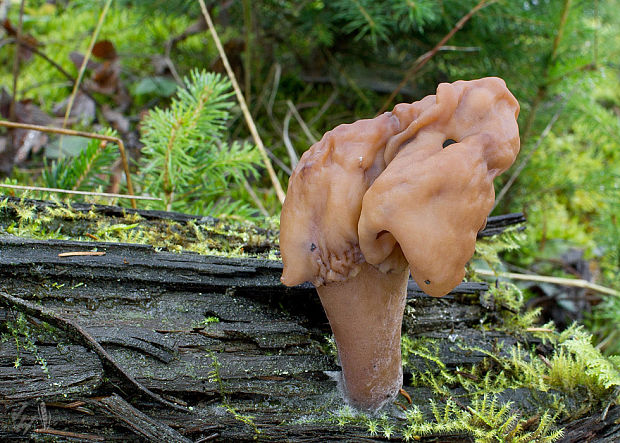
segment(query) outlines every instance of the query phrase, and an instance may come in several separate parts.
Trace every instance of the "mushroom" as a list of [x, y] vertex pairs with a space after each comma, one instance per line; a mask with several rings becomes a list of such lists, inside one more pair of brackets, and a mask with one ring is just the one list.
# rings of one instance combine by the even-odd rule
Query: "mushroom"
[[477, 233], [483, 228], [494, 201], [493, 179], [512, 164], [519, 150], [518, 103], [500, 78], [483, 79], [439, 84], [436, 94], [410, 104], [399, 104], [394, 109], [375, 118], [339, 126], [327, 133], [303, 155], [291, 178], [281, 217], [280, 247], [284, 267], [281, 281], [289, 287], [309, 280], [315, 285], [335, 337], [342, 371], [342, 389], [348, 402], [359, 409], [376, 410], [394, 398], [402, 387], [402, 369], [400, 349], [401, 330], [409, 273], [425, 293], [434, 296], [444, 296], [462, 281], [466, 264], [474, 252]]

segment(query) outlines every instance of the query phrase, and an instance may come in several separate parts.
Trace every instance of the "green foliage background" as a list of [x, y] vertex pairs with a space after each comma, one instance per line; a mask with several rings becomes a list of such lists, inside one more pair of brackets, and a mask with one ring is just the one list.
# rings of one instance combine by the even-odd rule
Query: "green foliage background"
[[[494, 213], [524, 211], [529, 225], [519, 250], [504, 254], [504, 269], [529, 270], [540, 274], [566, 276], [569, 272], [561, 262], [564, 254], [574, 248], [582, 249], [597, 282], [620, 289], [620, 83], [620, 25], [620, 0], [498, 0], [479, 10], [405, 85], [388, 109], [398, 102], [411, 102], [435, 91], [437, 83], [493, 75], [503, 77], [521, 104], [520, 124], [523, 150], [517, 163], [526, 162], [523, 170]], [[338, 124], [374, 116], [417, 60], [433, 48], [479, 0], [301, 0], [242, 1], [208, 3], [263, 140], [277, 160], [276, 169], [282, 183], [286, 184], [291, 160], [285, 147], [285, 133], [299, 156], [323, 133]], [[203, 31], [166, 46], [200, 18], [197, 1], [116, 0], [106, 19], [99, 38], [113, 41], [122, 63], [121, 79], [133, 98], [127, 114], [144, 145], [133, 166], [140, 192], [163, 197], [163, 203], [148, 203], [149, 207], [258, 220], [266, 213], [277, 218], [280, 205], [263, 170], [240, 112], [225, 81], [219, 82], [215, 101], [187, 127], [179, 115], [193, 110], [193, 100], [202, 96], [190, 86], [200, 84], [205, 71], [220, 70], [218, 56], [209, 33]], [[59, 1], [54, 7], [41, 0], [27, 1], [23, 29], [44, 44], [41, 50], [75, 76], [77, 70], [68, 58], [71, 51], [85, 52], [103, 1]], [[20, 70], [18, 99], [31, 99], [46, 112], [68, 96], [72, 86], [54, 67], [36, 55]], [[620, 299], [612, 296], [601, 298], [587, 321], [597, 331], [605, 352], [620, 353]], [[179, 188], [172, 190], [163, 185], [160, 162], [169, 121], [177, 119], [187, 131], [176, 147], [178, 162], [173, 169]], [[45, 173], [38, 175], [30, 169], [17, 169], [10, 181], [67, 185], [56, 163], [45, 166]], [[0, 47], [0, 84], [9, 89], [12, 82], [13, 44]], [[156, 71], [154, 60], [165, 55], [170, 46], [170, 61], [186, 83], [178, 85], [170, 75]], [[17, 24], [18, 2], [12, 2], [8, 17]], [[83, 183], [104, 189], [100, 174]], [[513, 169], [495, 183], [499, 193]], [[307, 130], [289, 112], [295, 105]], [[102, 103], [114, 104], [109, 97], [97, 96]], [[109, 126], [99, 111], [98, 124]], [[221, 167], [208, 170], [219, 158]]]

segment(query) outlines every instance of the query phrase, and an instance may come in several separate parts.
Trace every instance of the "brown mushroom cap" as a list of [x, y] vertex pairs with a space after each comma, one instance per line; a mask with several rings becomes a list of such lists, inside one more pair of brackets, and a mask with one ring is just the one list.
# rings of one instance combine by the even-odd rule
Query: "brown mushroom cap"
[[282, 282], [290, 286], [310, 280], [317, 286], [331, 282], [342, 281], [356, 274], [364, 260], [358, 245], [357, 230], [363, 195], [374, 180], [385, 168], [383, 156], [377, 154], [383, 151], [389, 138], [400, 130], [400, 122], [388, 112], [374, 119], [361, 120], [351, 124], [341, 125], [326, 133], [321, 140], [305, 152], [291, 178], [281, 217], [280, 247], [284, 266]]
[[[287, 286], [311, 281], [317, 286], [347, 279], [357, 274], [361, 263], [367, 261], [385, 272], [401, 266], [388, 257], [400, 257], [393, 251], [399, 244], [411, 268], [413, 277], [424, 291], [435, 296], [445, 294], [462, 280], [465, 263], [472, 257], [477, 232], [483, 227], [494, 200], [493, 178], [510, 166], [519, 151], [519, 139], [516, 119], [520, 106], [499, 77], [439, 85], [436, 93], [412, 104], [399, 104], [390, 113], [338, 127], [328, 133], [304, 154], [291, 178], [281, 217], [280, 247], [284, 266], [282, 280]], [[443, 149], [446, 139], [457, 142]]]
[[[382, 268], [398, 243], [410, 266], [412, 275], [423, 291], [434, 296], [442, 296], [459, 284], [465, 274], [465, 265], [474, 252], [477, 233], [483, 228], [494, 201], [493, 179], [511, 165], [519, 150], [519, 139], [516, 118], [520, 107], [501, 79], [490, 78], [479, 80], [440, 85], [435, 99], [409, 127], [389, 140], [385, 152], [387, 167], [364, 194], [358, 229], [360, 248], [367, 262]], [[443, 148], [444, 142], [448, 139], [454, 142]]]

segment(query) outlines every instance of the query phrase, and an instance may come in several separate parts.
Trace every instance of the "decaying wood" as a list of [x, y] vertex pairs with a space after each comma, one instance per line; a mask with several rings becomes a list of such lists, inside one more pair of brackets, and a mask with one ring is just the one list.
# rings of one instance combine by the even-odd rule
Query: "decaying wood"
[[169, 442], [189, 443], [193, 440], [183, 436], [177, 431], [159, 421], [153, 419], [138, 410], [116, 394], [96, 400], [92, 403], [101, 407], [105, 412], [109, 416], [124, 423], [131, 430], [136, 434], [152, 441], [157, 440]]
[[104, 366], [114, 375], [124, 382], [129, 387], [137, 391], [141, 394], [164, 405], [179, 409], [179, 405], [170, 402], [162, 398], [145, 387], [136, 381], [131, 374], [127, 373], [90, 333], [84, 330], [80, 325], [73, 321], [53, 313], [52, 311], [38, 306], [25, 300], [20, 299], [0, 291], [0, 299], [5, 305], [14, 307], [37, 318], [41, 319], [65, 332], [76, 341], [95, 353], [99, 358]]
[[[43, 438], [65, 441], [235, 441], [271, 440], [276, 441], [376, 441], [362, 425], [337, 426], [333, 415], [343, 404], [332, 373], [340, 368], [326, 343], [331, 331], [313, 287], [307, 284], [287, 289], [279, 283], [281, 263], [251, 258], [229, 258], [159, 251], [144, 245], [26, 239], [7, 236], [0, 238], [0, 292], [0, 322], [15, 322], [19, 312], [28, 314], [29, 327], [36, 331], [36, 350], [17, 349], [14, 339], [0, 343], [0, 441]], [[482, 351], [508, 350], [516, 340], [505, 333], [477, 328], [483, 318], [491, 322], [496, 315], [495, 308], [479, 301], [487, 285], [467, 282], [442, 299], [427, 298], [412, 281], [408, 289], [408, 304], [403, 329], [411, 338], [437, 338], [439, 359], [451, 369], [479, 362], [486, 356]], [[516, 401], [525, 414], [554, 399], [552, 394], [533, 399], [526, 389], [503, 392], [504, 399]], [[611, 408], [595, 428], [616, 437], [618, 408]], [[433, 394], [429, 388], [406, 388], [415, 403], [425, 408]], [[518, 217], [490, 219], [486, 230], [510, 226]], [[187, 221], [191, 216], [140, 212], [145, 220], [171, 217]], [[413, 371], [428, 369], [428, 360], [412, 357]], [[125, 216], [120, 208], [96, 207], [100, 214]], [[94, 250], [106, 254], [62, 256], [58, 254]], [[466, 435], [451, 435], [448, 441], [471, 441]], [[47, 375], [40, 365], [41, 358], [47, 363]]]
[[617, 443], [620, 439], [620, 406], [616, 406], [606, 411], [604, 414], [598, 413], [589, 416], [575, 421], [566, 426], [564, 430], [564, 436], [558, 443], [588, 442], [607, 443]]

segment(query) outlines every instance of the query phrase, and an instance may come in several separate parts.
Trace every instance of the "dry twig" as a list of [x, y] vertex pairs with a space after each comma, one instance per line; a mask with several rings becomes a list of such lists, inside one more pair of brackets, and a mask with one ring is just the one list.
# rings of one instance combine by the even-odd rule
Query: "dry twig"
[[[132, 183], [125, 149], [123, 141], [117, 137], [66, 129], [12, 122], [8, 121], [0, 120], [0, 125], [5, 127], [32, 130], [48, 133], [53, 133], [65, 135], [78, 136], [112, 142], [116, 143], [119, 148], [127, 183], [127, 189], [131, 197], [125, 196], [121, 194], [107, 194], [102, 196], [113, 196], [118, 197], [131, 198], [131, 202], [132, 208], [137, 209], [136, 199], [153, 199], [150, 197], [135, 197]], [[77, 194], [83, 194], [83, 192], [54, 189], [54, 192], [61, 192]], [[49, 188], [37, 189], [32, 188], [32, 190], [49, 190]], [[91, 193], [88, 195], [96, 195], [104, 193]], [[3, 186], [6, 187], [16, 187], [14, 186]]]
[[287, 105], [292, 114], [295, 118], [299, 124], [306, 136], [311, 144], [317, 143], [317, 138], [312, 132], [299, 113], [297, 109], [290, 99], [286, 101]]
[[481, 9], [497, 1], [498, 0], [481, 0], [478, 4], [462, 17], [450, 31], [436, 44], [434, 48], [416, 59], [416, 60], [412, 66], [406, 73], [403, 79], [385, 102], [377, 114], [379, 115], [386, 111], [396, 96], [411, 78], [439, 51], [452, 36], [462, 28], [473, 15]]
[[91, 434], [79, 433], [48, 428], [36, 428], [33, 432], [37, 434], [42, 434], [51, 435], [59, 437], [64, 437], [73, 440], [73, 439], [85, 441], [105, 441], [105, 437]]
[[555, 277], [543, 276], [532, 274], [523, 274], [503, 272], [496, 273], [492, 271], [481, 269], [475, 269], [474, 272], [480, 275], [494, 277], [502, 277], [510, 279], [529, 281], [542, 282], [566, 286], [583, 288], [609, 295], [620, 297], [620, 292], [582, 279], [574, 279]]
[[32, 186], [0, 184], [0, 188], [4, 188], [31, 191], [37, 191], [55, 193], [61, 193], [92, 196], [110, 198], [122, 198], [134, 200], [153, 200], [158, 201], [162, 199], [160, 198], [145, 196], [139, 196], [123, 194], [111, 193], [98, 192], [69, 190], [56, 188], [52, 188]]
[[295, 169], [298, 163], [298, 157], [293, 145], [290, 139], [289, 134], [289, 126], [292, 115], [292, 112], [289, 110], [286, 115], [283, 122], [282, 138], [288, 152], [292, 169]]
[[[3, 42], [6, 44], [13, 44], [17, 45], [19, 41], [21, 45], [25, 47], [31, 52], [36, 55], [40, 57], [47, 62], [62, 74], [66, 79], [72, 83], [72, 84], [76, 82], [76, 79], [59, 64], [53, 60], [46, 54], [35, 46], [31, 44], [23, 38], [20, 39], [16, 38], [8, 39]], [[97, 101], [90, 92], [80, 83], [79, 87], [82, 93], [83, 93], [96, 103]]]
[[260, 153], [277, 195], [282, 204], [285, 198], [285, 194], [277, 177], [267, 154], [267, 152], [248, 108], [244, 97], [240, 89], [235, 76], [211, 18], [203, 0], [199, 0], [200, 6], [219, 53], [236, 95], [244, 117], [257, 147]]
[[64, 257], [83, 256], [102, 256], [106, 254], [104, 251], [73, 251], [71, 252], [60, 253], [59, 252], [58, 257]]
[[[82, 62], [77, 78], [74, 83], [74, 85], [66, 110], [63, 122], [62, 128], [65, 128], [82, 79], [92, 52], [94, 46], [96, 42], [104, 20], [111, 4], [112, 0], [107, 0], [101, 13], [98, 22], [94, 31], [87, 51]], [[62, 143], [59, 143], [59, 157], [62, 157]]]

